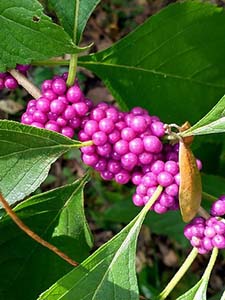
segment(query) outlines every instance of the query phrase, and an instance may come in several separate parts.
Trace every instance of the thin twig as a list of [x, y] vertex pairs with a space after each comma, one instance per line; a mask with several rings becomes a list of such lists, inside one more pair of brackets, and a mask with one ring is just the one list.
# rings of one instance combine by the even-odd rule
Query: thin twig
[[8, 203], [5, 199], [1, 193], [0, 194], [0, 201], [6, 211], [11, 218], [17, 225], [17, 226], [29, 236], [37, 242], [41, 244], [43, 246], [47, 248], [66, 261], [70, 264], [74, 266], [78, 266], [78, 264], [77, 262], [73, 260], [64, 253], [62, 252], [56, 247], [48, 242], [44, 240], [30, 229], [29, 227], [25, 225], [22, 221], [11, 208]]
[[18, 71], [14, 69], [8, 70], [8, 72], [17, 80], [18, 84], [22, 86], [34, 99], [39, 99], [37, 98], [41, 97], [41, 92], [32, 82], [28, 80], [28, 78]]
[[206, 210], [201, 206], [200, 206], [198, 210], [198, 214], [204, 218], [207, 219], [211, 218], [210, 217], [210, 216]]

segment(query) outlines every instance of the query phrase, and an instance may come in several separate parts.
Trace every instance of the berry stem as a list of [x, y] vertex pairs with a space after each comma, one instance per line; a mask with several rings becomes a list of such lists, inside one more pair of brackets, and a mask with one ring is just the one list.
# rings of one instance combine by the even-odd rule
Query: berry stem
[[37, 99], [41, 96], [41, 92], [40, 91], [32, 82], [27, 79], [27, 77], [22, 74], [18, 71], [14, 69], [10, 69], [12, 70], [8, 70], [8, 71], [17, 81], [19, 85], [23, 86], [23, 87], [33, 98]]
[[[73, 85], [75, 80], [77, 67], [77, 54], [72, 54], [71, 57], [69, 66], [69, 70], [67, 82], [67, 86], [69, 87]], [[74, 22], [73, 35], [74, 33], [73, 40], [75, 44], [77, 42], [77, 38], [78, 22], [79, 3], [79, 0], [76, 0], [75, 11]]]
[[210, 216], [206, 210], [201, 206], [200, 206], [198, 210], [198, 214], [202, 217], [206, 219], [210, 218]]
[[143, 214], [144, 213], [149, 210], [150, 210], [150, 209], [159, 197], [161, 194], [163, 190], [163, 187], [159, 185], [158, 186], [154, 193], [146, 204], [143, 210]]
[[187, 271], [191, 265], [198, 254], [198, 252], [197, 248], [193, 248], [192, 250], [182, 265], [178, 271], [167, 285], [157, 298], [159, 300], [161, 300], [166, 299], [166, 298], [178, 283]]
[[72, 86], [73, 84], [74, 86], [75, 76], [76, 78], [77, 62], [77, 54], [72, 54], [71, 57], [69, 67], [68, 77], [67, 82], [66, 81], [68, 87]]
[[202, 279], [208, 281], [214, 265], [217, 257], [218, 255], [218, 248], [214, 247], [216, 248], [213, 248], [213, 250], [208, 264], [206, 269], [205, 270], [204, 275], [203, 273]]
[[0, 201], [2, 205], [7, 213], [11, 218], [17, 225], [17, 226], [29, 236], [37, 242], [41, 244], [43, 246], [47, 248], [53, 252], [64, 260], [70, 264], [74, 266], [78, 266], [78, 263], [73, 260], [64, 253], [59, 250], [58, 248], [44, 240], [30, 229], [27, 225], [25, 225], [22, 221], [11, 208], [8, 203], [5, 199], [1, 193], [0, 194]]

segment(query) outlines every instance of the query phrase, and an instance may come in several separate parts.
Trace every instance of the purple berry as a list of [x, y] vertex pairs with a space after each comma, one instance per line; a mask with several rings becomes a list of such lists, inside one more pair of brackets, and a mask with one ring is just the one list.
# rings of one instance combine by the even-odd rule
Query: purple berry
[[50, 101], [47, 99], [42, 97], [40, 98], [36, 101], [36, 106], [38, 110], [44, 113], [46, 113], [50, 111]]
[[216, 235], [212, 238], [212, 242], [213, 246], [218, 248], [219, 249], [224, 249], [225, 247], [225, 236], [217, 234], [218, 235]]
[[66, 121], [63, 117], [59, 116], [56, 120], [56, 123], [61, 127], [65, 127], [67, 124], [67, 119]]
[[70, 127], [66, 126], [62, 128], [61, 131], [62, 135], [63, 135], [69, 138], [73, 138], [74, 134], [74, 129]]
[[100, 172], [105, 171], [107, 167], [107, 163], [106, 159], [102, 158], [101, 157], [98, 161], [93, 167], [96, 171]]
[[225, 202], [224, 200], [220, 200], [220, 199], [216, 201], [212, 204], [211, 210], [210, 212], [212, 216], [221, 216], [225, 215]]
[[161, 186], [166, 187], [172, 184], [174, 180], [173, 176], [169, 173], [164, 171], [164, 172], [159, 173], [157, 177], [158, 182]]
[[101, 120], [106, 117], [106, 115], [105, 111], [100, 108], [96, 108], [92, 110], [90, 115], [91, 119], [95, 120], [99, 122]]
[[63, 117], [67, 120], [73, 119], [76, 115], [76, 113], [75, 109], [71, 106], [67, 106], [67, 108], [65, 110], [63, 114]]
[[108, 135], [108, 139], [111, 144], [114, 144], [121, 139], [120, 131], [116, 129], [114, 130]]
[[175, 175], [179, 172], [179, 168], [177, 163], [173, 161], [167, 161], [165, 164], [164, 169], [165, 171], [173, 175]]
[[164, 124], [161, 122], [157, 121], [152, 123], [150, 129], [151, 127], [151, 130], [152, 134], [158, 137], [163, 137], [165, 134]]
[[117, 109], [113, 107], [108, 108], [106, 111], [105, 110], [107, 118], [111, 119], [113, 122], [117, 122], [118, 121], [119, 113]]
[[33, 122], [32, 121], [31, 126], [39, 128], [44, 128], [44, 125], [41, 123], [37, 122]]
[[79, 102], [82, 98], [82, 93], [80, 89], [77, 85], [70, 87], [67, 92], [66, 95], [67, 98], [69, 102], [74, 103], [75, 103]]
[[175, 183], [172, 184], [166, 187], [165, 191], [167, 195], [172, 196], [177, 196], [179, 191], [178, 185]]
[[135, 138], [136, 134], [134, 130], [133, 129], [129, 127], [126, 127], [122, 129], [121, 134], [121, 138], [124, 140], [128, 141], [128, 142]]
[[107, 170], [104, 170], [106, 171], [102, 171], [100, 174], [101, 176], [104, 180], [108, 180], [108, 181], [113, 179], [114, 178], [114, 174]]
[[132, 198], [133, 202], [135, 206], [143, 206], [144, 204], [143, 197], [137, 194], [134, 194]]
[[97, 154], [93, 154], [89, 155], [87, 154], [83, 154], [82, 157], [83, 162], [87, 165], [89, 166], [93, 166], [96, 165], [99, 159], [99, 158]]
[[99, 123], [99, 129], [104, 132], [108, 134], [112, 132], [114, 129], [114, 123], [111, 119], [107, 118], [102, 119]]
[[158, 137], [151, 135], [150, 136], [146, 136], [143, 138], [143, 142], [145, 150], [149, 152], [155, 153], [159, 153], [162, 149], [162, 144]]
[[100, 131], [95, 132], [92, 136], [92, 139], [95, 145], [99, 146], [104, 145], [107, 141], [107, 136], [104, 132]]
[[124, 184], [128, 183], [130, 179], [130, 175], [129, 172], [125, 171], [126, 170], [121, 170], [119, 173], [115, 174], [115, 181], [120, 184]]
[[144, 152], [140, 154], [139, 155], [138, 157], [140, 164], [145, 165], [149, 165], [153, 160], [153, 156], [152, 154], [147, 152]]
[[53, 79], [52, 86], [52, 90], [55, 94], [60, 95], [64, 95], [64, 92], [65, 94], [67, 87], [66, 88], [66, 83], [62, 78], [58, 78], [54, 80]]
[[52, 80], [45, 80], [42, 84], [41, 89], [43, 93], [47, 91], [47, 90], [51, 90], [52, 86]]
[[43, 94], [43, 96], [51, 101], [52, 101], [57, 98], [57, 95], [51, 90], [46, 90]]
[[111, 159], [108, 163], [108, 167], [107, 165], [109, 171], [114, 174], [119, 173], [121, 169], [121, 165], [118, 161], [112, 160]]
[[5, 79], [4, 86], [5, 84], [5, 88], [7, 88], [11, 90], [16, 89], [18, 86], [17, 80], [11, 76], [7, 76]]
[[138, 159], [136, 155], [133, 153], [129, 152], [125, 154], [121, 157], [121, 162], [123, 167], [127, 170], [131, 170], [137, 165]]
[[135, 132], [142, 133], [146, 130], [147, 126], [147, 123], [144, 117], [142, 116], [133, 116], [133, 118], [131, 118], [130, 122], [130, 126]]
[[45, 125], [45, 129], [52, 130], [50, 131], [60, 132], [60, 128], [58, 124], [54, 121], [48, 121]]
[[84, 132], [89, 135], [91, 136], [99, 130], [99, 126], [97, 121], [93, 120], [88, 120], [90, 121], [87, 121], [84, 127]]
[[141, 183], [142, 177], [142, 173], [138, 172], [134, 172], [132, 175], [132, 176], [131, 180], [134, 185], [139, 185]]
[[63, 113], [66, 107], [66, 104], [63, 102], [57, 99], [58, 100], [53, 100], [50, 105], [51, 112], [56, 114], [59, 115]]
[[85, 116], [89, 109], [86, 103], [84, 102], [80, 102], [76, 103], [72, 104], [72, 105], [74, 108], [77, 114], [77, 115], [81, 116]]
[[163, 161], [159, 160], [158, 160], [154, 162], [151, 167], [151, 171], [155, 174], [157, 175], [162, 172], [164, 171], [164, 167], [165, 163]]
[[129, 152], [129, 146], [128, 142], [123, 140], [119, 140], [119, 141], [115, 143], [114, 147], [114, 151], [116, 151], [119, 155], [123, 155]]
[[21, 121], [22, 123], [27, 125], [31, 125], [31, 124], [33, 121], [33, 117], [30, 115], [26, 113], [25, 112], [22, 116]]
[[107, 143], [103, 144], [105, 145], [97, 146], [97, 153], [102, 156], [105, 157], [110, 157], [111, 151], [112, 153], [112, 148], [111, 144]]
[[141, 138], [136, 138], [132, 140], [129, 143], [129, 149], [132, 153], [136, 154], [140, 154], [144, 151], [144, 147], [143, 142]]
[[36, 123], [37, 122], [44, 124], [47, 122], [47, 117], [43, 112], [39, 111], [35, 111], [33, 114], [33, 119]]

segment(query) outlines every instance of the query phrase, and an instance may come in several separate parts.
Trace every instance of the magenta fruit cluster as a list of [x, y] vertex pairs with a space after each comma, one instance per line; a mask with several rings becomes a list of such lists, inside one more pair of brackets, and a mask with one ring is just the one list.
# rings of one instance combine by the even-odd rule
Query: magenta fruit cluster
[[187, 224], [184, 229], [184, 234], [188, 240], [189, 239], [192, 246], [197, 248], [200, 254], [205, 254], [211, 251], [215, 247], [219, 249], [225, 249], [225, 220], [221, 218], [225, 213], [225, 195], [222, 195], [218, 200], [214, 202], [211, 208], [210, 212], [212, 216], [206, 220], [201, 217], [197, 217], [193, 219], [191, 223]]
[[[149, 115], [148, 111], [140, 107], [135, 107], [129, 112], [122, 112], [112, 105], [102, 102], [93, 107], [91, 100], [85, 98], [77, 82], [71, 87], [67, 88], [66, 84], [67, 72], [61, 76], [56, 76], [51, 80], [45, 80], [42, 85], [42, 96], [38, 99], [29, 101], [26, 112], [22, 116], [22, 123], [58, 132], [70, 138], [74, 136], [75, 132], [78, 133], [78, 138], [81, 142], [92, 141], [92, 145], [81, 148], [83, 162], [98, 171], [104, 180], [114, 180], [120, 184], [125, 184], [130, 181], [137, 187], [133, 196], [133, 203], [137, 206], [144, 206], [152, 196], [158, 185], [161, 185], [164, 189], [161, 195], [154, 204], [152, 208], [155, 212], [161, 214], [171, 210], [179, 209], [178, 196], [180, 175], [178, 160], [179, 144], [171, 145], [162, 141], [165, 134], [165, 127], [158, 117]], [[198, 169], [201, 169], [201, 162], [197, 160]]]
[[[89, 115], [85, 119], [78, 134], [79, 141], [93, 141], [94, 145], [81, 148], [83, 162], [98, 171], [104, 180], [114, 180], [120, 184], [125, 184], [130, 181], [136, 186], [136, 190], [133, 196], [133, 203], [137, 206], [144, 206], [152, 196], [158, 185], [164, 186], [164, 191], [155, 203], [152, 208], [156, 212], [161, 214], [171, 210], [175, 210], [179, 208], [178, 198], [179, 184], [179, 170], [178, 159], [179, 143], [173, 146], [169, 144], [163, 144], [162, 138], [165, 134], [165, 129], [163, 124], [158, 117], [149, 115], [147, 111], [140, 107], [135, 107], [129, 112], [125, 113], [120, 111], [111, 105], [102, 102], [92, 109]], [[197, 161], [198, 167], [201, 168], [201, 162]]]
[[51, 80], [45, 80], [42, 85], [42, 96], [36, 100], [33, 99], [29, 101], [26, 111], [22, 116], [21, 121], [22, 123], [40, 128], [43, 128], [60, 133], [66, 137], [73, 138], [76, 129], [80, 128], [83, 119], [92, 106], [92, 102], [88, 99], [85, 98], [77, 82], [72, 86], [68, 88], [66, 84], [67, 72], [61, 76], [56, 76]]
[[[0, 73], [0, 90], [4, 89], [5, 88], [10, 89], [8, 90], [13, 90], [17, 88], [18, 87], [18, 83], [17, 81], [10, 73], [6, 72], [4, 73]], [[25, 75], [26, 75], [28, 70], [31, 67], [28, 65], [19, 65], [19, 63], [16, 67], [16, 69]]]

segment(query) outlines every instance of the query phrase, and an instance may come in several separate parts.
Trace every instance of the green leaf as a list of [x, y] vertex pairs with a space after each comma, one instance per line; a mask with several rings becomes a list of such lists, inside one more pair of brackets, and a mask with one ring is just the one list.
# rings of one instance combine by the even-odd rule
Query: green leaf
[[111, 47], [101, 52], [80, 58], [79, 64], [91, 70], [101, 78], [123, 108], [130, 108], [139, 105], [148, 109], [151, 114], [160, 116], [163, 121], [182, 124], [187, 120], [191, 123], [198, 121], [218, 100], [224, 94], [225, 86], [225, 75], [224, 60], [225, 42], [224, 38], [225, 26], [225, 13], [223, 9], [210, 4], [197, 1], [189, 1], [173, 4], [169, 6], [150, 18], [130, 34]]
[[28, 64], [33, 60], [41, 60], [65, 54], [66, 53], [77, 53], [83, 50], [75, 45], [70, 37], [63, 29], [63, 28], [53, 23], [51, 19], [43, 13], [43, 8], [37, 0], [12, 0], [10, 1], [0, 1], [0, 29], [1, 27], [0, 36], [1, 43], [0, 54], [0, 71], [3, 72], [7, 68], [14, 68], [17, 63], [24, 64]]
[[[162, 216], [153, 212], [149, 212], [146, 218], [144, 223], [151, 229], [151, 232], [161, 235], [165, 235], [178, 242], [184, 247], [190, 246], [188, 240], [184, 237], [183, 232], [184, 224], [181, 217], [179, 212], [171, 211]], [[104, 212], [104, 215], [98, 217], [102, 217], [104, 221], [108, 221], [118, 223], [128, 223], [140, 210], [139, 208], [135, 207], [130, 197], [114, 204]]]
[[79, 267], [73, 270], [58, 281], [38, 298], [40, 300], [65, 300], [74, 299], [79, 300], [83, 299], [94, 300], [99, 300], [112, 299], [117, 300], [122, 299], [131, 300], [138, 300], [139, 296], [135, 268], [135, 260], [136, 244], [138, 235], [145, 216], [149, 209], [148, 205], [146, 205], [137, 217], [130, 222], [126, 227], [108, 242], [101, 247], [81, 264]]
[[[50, 5], [51, 4], [59, 18], [62, 26], [63, 26], [65, 30], [71, 37], [72, 38], [76, 37], [75, 41], [78, 45], [80, 41], [82, 36], [83, 31], [88, 20], [91, 14], [95, 8], [101, 0], [87, 0], [83, 1], [79, 0], [66, 0], [68, 1], [60, 0], [49, 0]], [[77, 15], [76, 13], [77, 10]], [[76, 29], [75, 27], [76, 24]]]
[[206, 296], [207, 294], [207, 289], [210, 276], [218, 254], [218, 249], [216, 248], [214, 248], [211, 255], [210, 260], [201, 279], [199, 281], [194, 287], [189, 290], [184, 294], [175, 300], [207, 300]]
[[[29, 237], [15, 225], [15, 224], [9, 217], [5, 216], [0, 220], [0, 276], [1, 280], [0, 291], [0, 300], [13, 300], [17, 299], [30, 300], [36, 299], [41, 292], [42, 292], [62, 276], [74, 268], [51, 251], [43, 247]], [[90, 232], [86, 222], [83, 206], [83, 189], [88, 177], [78, 180], [74, 183], [30, 198], [17, 206], [15, 211], [25, 224], [29, 226], [32, 230], [43, 238], [57, 247], [76, 261], [80, 262], [88, 256], [92, 245]]]
[[220, 300], [225, 300], [225, 290], [224, 292]]
[[180, 134], [183, 136], [196, 135], [212, 134], [215, 133], [220, 133], [225, 132], [225, 96], [223, 96], [221, 100], [210, 110], [206, 116], [205, 116], [199, 121], [194, 125], [187, 130]]
[[38, 188], [47, 176], [51, 165], [59, 156], [73, 148], [81, 146], [81, 143], [65, 137], [59, 134], [46, 130], [36, 128], [11, 121], [3, 121], [0, 121], [0, 189], [7, 201], [11, 204], [22, 199]]
[[206, 291], [208, 283], [206, 280], [201, 279], [198, 283], [184, 294], [182, 295], [178, 298], [175, 300], [206, 300]]

